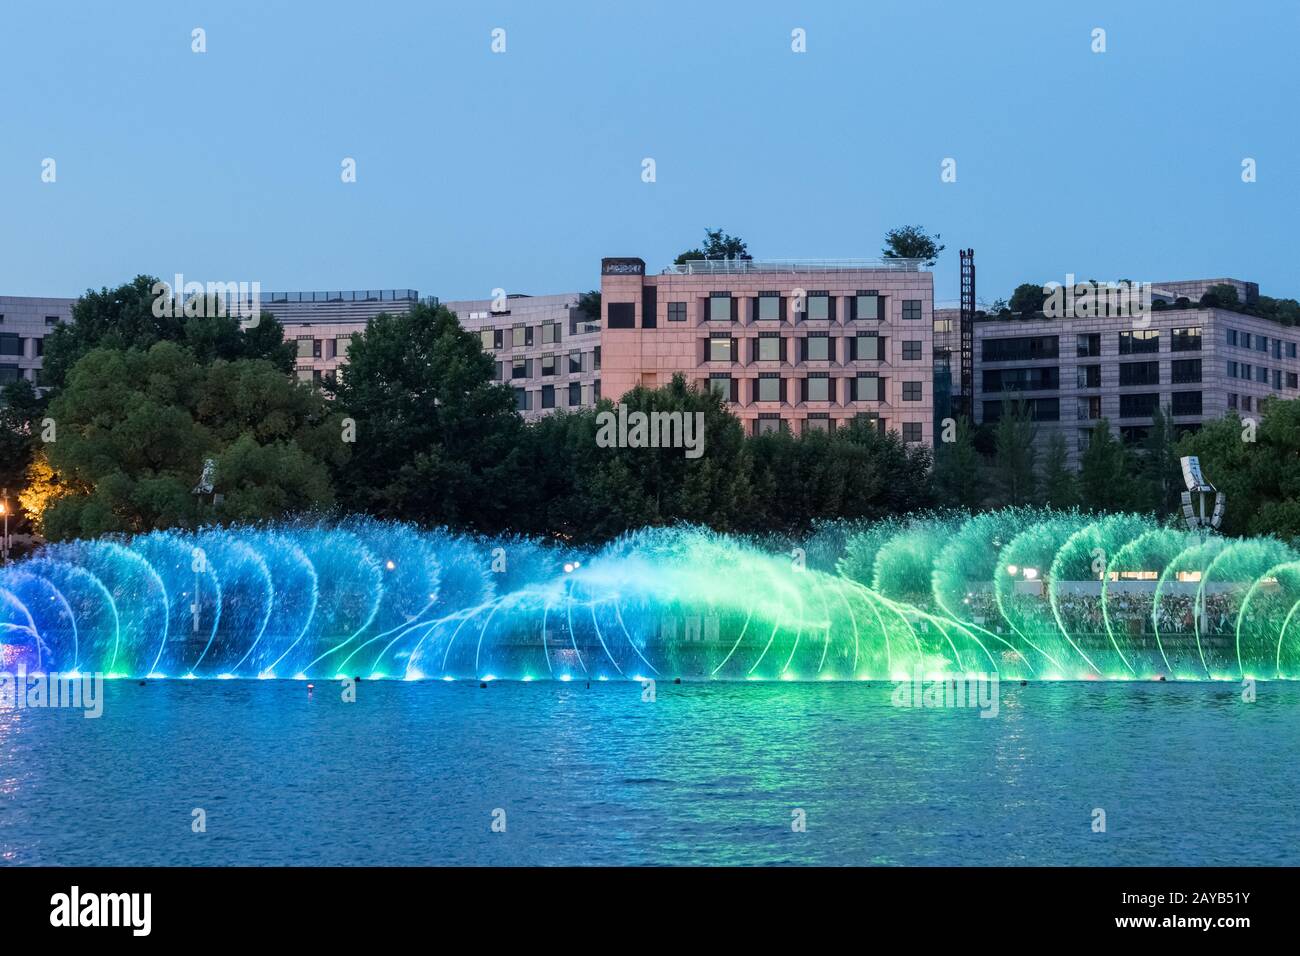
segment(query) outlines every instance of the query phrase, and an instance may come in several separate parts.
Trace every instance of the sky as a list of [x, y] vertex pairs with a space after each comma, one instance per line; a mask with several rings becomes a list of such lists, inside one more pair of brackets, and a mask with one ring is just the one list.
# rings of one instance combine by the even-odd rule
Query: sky
[[[958, 248], [975, 248], [979, 299], [1005, 298], [1018, 283], [1082, 278], [1148, 280], [1230, 276], [1259, 282], [1264, 294], [1300, 297], [1293, 234], [1300, 209], [1299, 4], [1296, 0], [1063, 2], [1057, 0], [746, 2], [482, 2], [150, 0], [21, 3], [0, 5], [0, 294], [70, 296], [144, 274], [201, 281], [260, 281], [263, 291], [410, 288], [446, 299], [569, 292], [598, 287], [601, 256], [639, 256], [656, 272], [715, 225], [744, 238], [755, 258], [875, 258], [890, 227], [916, 223], [943, 237], [934, 283], [940, 303], [958, 299]], [[356, 160], [356, 182], [342, 182], [344, 159]], [[1242, 160], [1254, 159], [1256, 182], [1242, 182]], [[194, 29], [205, 30], [206, 53], [192, 52]], [[955, 160], [956, 182], [941, 181], [944, 160]], [[792, 51], [793, 30], [804, 30], [806, 53]], [[1105, 30], [1105, 52], [1094, 52], [1094, 29]], [[505, 52], [492, 51], [495, 29], [504, 30]], [[644, 159], [654, 160], [654, 182], [643, 181]]]

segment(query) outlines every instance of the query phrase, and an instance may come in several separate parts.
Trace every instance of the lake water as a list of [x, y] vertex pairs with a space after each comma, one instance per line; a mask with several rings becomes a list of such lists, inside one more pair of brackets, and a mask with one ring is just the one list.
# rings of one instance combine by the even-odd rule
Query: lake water
[[[12, 864], [910, 864], [1265, 865], [1300, 864], [1300, 684], [1259, 683], [1257, 701], [1245, 704], [1238, 684], [1114, 683], [1002, 684], [998, 716], [983, 719], [975, 709], [905, 709], [892, 706], [889, 683], [659, 683], [653, 703], [632, 683], [389, 682], [361, 683], [356, 703], [344, 703], [337, 683], [288, 681], [120, 681], [108, 682], [103, 718], [91, 721], [70, 710], [0, 710], [0, 859]], [[1106, 833], [1091, 832], [1095, 807], [1106, 813]], [[191, 831], [196, 807], [206, 814], [206, 833]], [[505, 832], [492, 832], [494, 811], [504, 811]], [[806, 816], [806, 832], [791, 829], [797, 810]]]

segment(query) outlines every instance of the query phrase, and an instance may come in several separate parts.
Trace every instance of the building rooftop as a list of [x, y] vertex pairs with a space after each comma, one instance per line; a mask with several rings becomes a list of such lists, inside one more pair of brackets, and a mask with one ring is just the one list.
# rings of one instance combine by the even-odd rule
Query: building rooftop
[[772, 273], [823, 273], [873, 271], [919, 272], [924, 268], [924, 260], [896, 258], [862, 258], [850, 259], [699, 259], [669, 266], [662, 270], [661, 275], [702, 275]]

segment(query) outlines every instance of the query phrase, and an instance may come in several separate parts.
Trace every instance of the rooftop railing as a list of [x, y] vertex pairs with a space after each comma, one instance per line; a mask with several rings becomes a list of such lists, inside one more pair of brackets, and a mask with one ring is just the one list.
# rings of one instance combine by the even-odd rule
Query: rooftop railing
[[853, 259], [696, 259], [666, 267], [661, 274], [695, 275], [722, 275], [775, 273], [822, 273], [870, 271], [919, 272], [924, 267], [925, 259], [886, 258]]
[[297, 292], [280, 292], [262, 293], [262, 301], [267, 302], [308, 303], [338, 302], [407, 301], [418, 301], [418, 290], [408, 289], [388, 289], [384, 290], [319, 291]]

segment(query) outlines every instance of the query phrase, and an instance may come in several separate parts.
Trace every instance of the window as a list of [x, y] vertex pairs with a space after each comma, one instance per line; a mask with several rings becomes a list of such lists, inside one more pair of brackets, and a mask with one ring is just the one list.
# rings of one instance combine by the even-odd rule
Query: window
[[733, 353], [732, 337], [728, 336], [711, 336], [708, 341], [708, 361], [723, 362], [731, 362]]
[[708, 382], [710, 391], [724, 401], [733, 401], [733, 380], [728, 374], [710, 374]]
[[851, 358], [857, 361], [883, 361], [883, 338], [874, 334], [860, 334], [849, 340], [852, 349]]
[[1159, 330], [1140, 330], [1138, 331], [1126, 331], [1118, 333], [1119, 343], [1119, 354], [1123, 355], [1130, 354], [1155, 353], [1159, 351]]
[[0, 335], [0, 355], [13, 356], [21, 356], [24, 354], [21, 337], [16, 334], [6, 333]]
[[754, 357], [756, 361], [781, 361], [784, 351], [783, 342], [779, 334], [771, 333], [760, 333], [760, 337], [755, 342], [755, 353]]
[[1225, 371], [1227, 376], [1231, 378], [1239, 378], [1239, 366], [1237, 362], [1233, 361], [1227, 361]]
[[[40, 357], [44, 354], [44, 338], [36, 338], [34, 341], [34, 352], [35, 356]], [[346, 350], [342, 354], [346, 355]]]
[[1177, 352], [1182, 351], [1200, 351], [1202, 347], [1202, 329], [1198, 327], [1171, 328], [1171, 351]]
[[1081, 421], [1088, 421], [1100, 419], [1101, 415], [1101, 396], [1090, 396], [1092, 397], [1081, 398], [1077, 400], [1077, 419]]
[[1241, 409], [1247, 411], [1252, 411], [1252, 397], [1249, 395], [1241, 395]]
[[775, 293], [760, 293], [757, 300], [756, 319], [762, 321], [780, 319], [780, 296]]
[[756, 401], [773, 402], [781, 400], [782, 383], [778, 373], [761, 373], [757, 381]]
[[525, 378], [529, 377], [531, 361], [527, 359], [520, 357], [512, 359], [511, 365], [511, 379]]
[[498, 382], [502, 381], [504, 371], [503, 366], [503, 362], [495, 360], [492, 380]]
[[1291, 342], [1286, 342], [1286, 357], [1292, 359], [1297, 358], [1297, 343]]
[[321, 353], [320, 344], [319, 340], [308, 338], [301, 338], [297, 340], [297, 358], [319, 358]]
[[714, 293], [709, 294], [708, 321], [732, 321], [732, 299], [729, 293]]
[[1176, 384], [1191, 383], [1200, 383], [1202, 379], [1202, 361], [1198, 359], [1189, 359], [1185, 360], [1175, 360], [1171, 362], [1171, 382]]
[[1119, 363], [1119, 383], [1120, 387], [1159, 384], [1159, 362], [1154, 360], [1149, 362], [1139, 362]]
[[823, 334], [810, 336], [804, 339], [804, 361], [830, 361], [829, 346], [829, 337]]
[[760, 413], [755, 423], [755, 435], [773, 434], [783, 429], [783, 423], [778, 413]]
[[568, 403], [569, 407], [577, 407], [581, 405], [581, 384], [578, 382], [570, 382], [568, 388]]
[[922, 401], [922, 383], [918, 381], [912, 382], [905, 381], [902, 386], [902, 401]]
[[1238, 395], [1234, 393], [1229, 393], [1227, 396], [1227, 404], [1229, 408], [1234, 409], [1238, 408]]
[[1256, 366], [1256, 382], [1263, 384], [1267, 384], [1269, 379], [1268, 370], [1265, 366]]
[[[1059, 398], [1045, 398], [1029, 399], [1025, 401], [1025, 408], [1032, 421], [1059, 421]], [[983, 422], [989, 424], [996, 423], [1002, 416], [1005, 408], [1012, 407], [1010, 402], [1003, 400], [996, 401], [984, 401], [983, 406]]]
[[47, 327], [52, 327], [58, 325], [60, 321], [59, 316], [45, 316], [44, 322]]
[[983, 339], [981, 349], [982, 359], [987, 362], [1020, 361], [1039, 359], [1057, 358], [1059, 354], [1059, 336], [1035, 336], [1033, 337], [999, 338]]
[[339, 358], [346, 358], [351, 344], [351, 335], [336, 337], [334, 341], [334, 355]]
[[1234, 329], [1230, 328], [1226, 330], [1226, 339], [1228, 346], [1238, 346], [1238, 332]]
[[823, 402], [831, 400], [829, 382], [829, 378], [825, 373], [811, 375], [805, 379], [805, 389], [804, 400]]
[[830, 311], [830, 298], [828, 294], [822, 293], [814, 293], [807, 296], [807, 312], [806, 319], [811, 320], [827, 320], [831, 318]]
[[540, 374], [543, 376], [552, 376], [556, 374], [556, 357], [554, 354], [542, 355], [540, 360], [541, 366]]
[[1059, 388], [1059, 367], [1052, 366], [1011, 369], [987, 369], [983, 371], [983, 392], [1053, 390]]
[[854, 318], [860, 320], [867, 320], [878, 321], [880, 317], [880, 296], [874, 292], [859, 292], [854, 299]]
[[1081, 389], [1101, 388], [1101, 365], [1084, 365], [1077, 367], [1077, 387]]
[[906, 361], [919, 361], [922, 357], [922, 342], [918, 340], [904, 340], [902, 343], [902, 359]]
[[532, 345], [532, 328], [523, 326], [514, 326], [511, 331], [512, 333], [512, 348], [521, 348]]
[[1282, 372], [1279, 370], [1273, 370], [1272, 377], [1273, 375], [1273, 383], [1272, 387], [1276, 390], [1280, 390], [1282, 387]]
[[811, 413], [805, 421], [804, 426], [804, 433], [815, 431], [822, 432], [827, 432], [832, 430], [832, 425], [828, 415], [824, 413]]
[[594, 347], [592, 354], [593, 358], [593, 371], [600, 371], [601, 367], [601, 346], [598, 345]]
[[1121, 394], [1120, 399], [1120, 418], [1150, 417], [1159, 404], [1159, 393], [1139, 393], [1137, 394]]
[[493, 351], [495, 344], [495, 330], [487, 328], [480, 330], [480, 336], [481, 348], [486, 351]]
[[1300, 387], [1300, 376], [1294, 372], [1286, 372], [1286, 387], [1289, 389], [1295, 389]]
[[514, 388], [516, 403], [516, 410], [521, 412], [529, 410], [529, 394], [525, 388]]
[[549, 345], [558, 343], [560, 339], [560, 328], [558, 323], [550, 322], [542, 324], [541, 328], [542, 334], [541, 340], [543, 345]]
[[635, 327], [635, 303], [609, 303], [607, 327], [611, 329], [630, 329]]
[[856, 401], [878, 401], [883, 400], [884, 388], [884, 381], [880, 376], [872, 374], [862, 374], [851, 380], [853, 392], [852, 398]]
[[1077, 337], [1077, 357], [1098, 357], [1101, 353], [1101, 337], [1100, 333], [1093, 333], [1089, 334], [1079, 334]]
[[685, 322], [687, 319], [687, 306], [686, 302], [669, 302], [667, 306], [667, 320], [670, 322]]
[[555, 408], [555, 386], [552, 384], [542, 385], [541, 392], [541, 407], [544, 409], [550, 409]]
[[902, 303], [902, 320], [920, 320], [922, 317], [922, 300], [910, 299], [905, 299]]
[[1263, 335], [1258, 335], [1255, 340], [1255, 349], [1258, 351], [1267, 353], [1269, 350], [1269, 340], [1267, 336]]
[[921, 442], [923, 439], [923, 428], [922, 423], [916, 422], [904, 422], [902, 425], [902, 437], [904, 441], [909, 443], [916, 442]]
[[1238, 344], [1244, 349], [1252, 349], [1252, 337], [1250, 333], [1246, 332], [1241, 332], [1239, 335]]
[[1198, 391], [1189, 391], [1185, 392], [1173, 392], [1171, 398], [1171, 413], [1176, 416], [1197, 415], [1202, 415], [1202, 393]]

